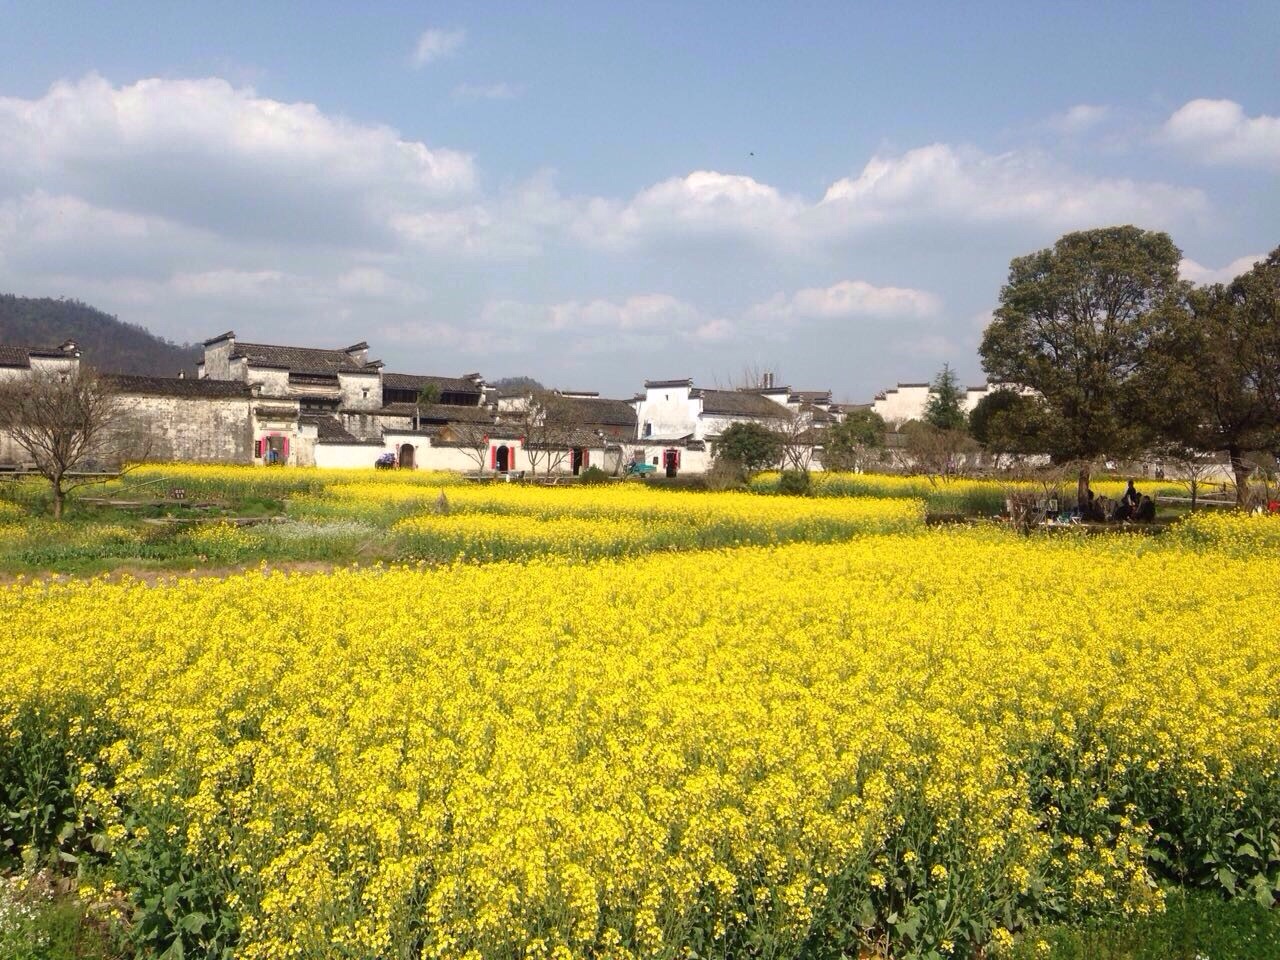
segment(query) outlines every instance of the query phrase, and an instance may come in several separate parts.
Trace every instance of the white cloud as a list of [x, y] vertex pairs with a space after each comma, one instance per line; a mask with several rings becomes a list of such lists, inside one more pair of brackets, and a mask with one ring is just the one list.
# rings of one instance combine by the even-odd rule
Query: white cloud
[[647, 236], [691, 235], [705, 237], [742, 236], [773, 242], [782, 240], [790, 231], [793, 219], [805, 209], [801, 200], [784, 196], [779, 190], [747, 176], [700, 170], [683, 177], [672, 178], [645, 189], [625, 204], [598, 198], [590, 200], [578, 225], [579, 234], [589, 240], [619, 245]]
[[1202, 162], [1280, 167], [1280, 117], [1264, 115], [1249, 118], [1240, 104], [1230, 100], [1197, 99], [1189, 102], [1172, 114], [1163, 126], [1163, 137]]
[[449, 56], [456, 52], [464, 43], [466, 34], [462, 28], [450, 30], [434, 28], [424, 31], [419, 37], [414, 50], [412, 59], [415, 67], [421, 67]]
[[563, 349], [576, 354], [600, 353], [620, 350], [655, 351], [676, 343], [716, 342], [730, 336], [736, 327], [727, 319], [711, 315], [685, 301], [665, 293], [644, 293], [618, 300], [600, 298], [586, 301], [573, 300], [547, 305], [532, 305], [510, 300], [494, 301], [484, 307], [477, 323], [478, 329], [494, 331], [499, 337], [517, 338], [530, 346], [554, 340]]
[[499, 82], [490, 84], [481, 84], [463, 83], [456, 86], [453, 90], [453, 96], [460, 100], [506, 100], [513, 99], [519, 96], [521, 92], [520, 88], [507, 82]]
[[1027, 224], [1059, 231], [1122, 221], [1169, 228], [1192, 219], [1209, 209], [1202, 190], [1152, 181], [1101, 177], [1078, 173], [1031, 149], [992, 155], [971, 147], [938, 143], [896, 155], [874, 155], [857, 176], [835, 180], [816, 203], [808, 201], [750, 177], [705, 170], [666, 180], [642, 190], [626, 203], [599, 198], [586, 199], [575, 214], [574, 234], [584, 241], [614, 249], [645, 243], [661, 246], [676, 237], [704, 242], [745, 241], [773, 252], [789, 252], [804, 256], [833, 241], [900, 223], [966, 224], [976, 229], [1008, 224]]
[[1247, 272], [1259, 261], [1265, 259], [1266, 254], [1255, 254], [1241, 257], [1220, 268], [1207, 267], [1189, 258], [1184, 258], [1179, 265], [1179, 273], [1182, 278], [1198, 285], [1204, 285], [1216, 283], [1227, 283]]
[[40, 190], [52, 195], [74, 196], [93, 207], [164, 220], [226, 236], [288, 239], [294, 242], [351, 246], [386, 244], [392, 236], [391, 216], [452, 202], [475, 187], [475, 171], [469, 155], [403, 139], [390, 127], [362, 124], [326, 114], [313, 104], [281, 102], [257, 96], [251, 88], [235, 88], [222, 80], [146, 80], [117, 88], [95, 75], [74, 83], [58, 83], [38, 99], [0, 98], [0, 198]]
[[1060, 230], [1128, 221], [1161, 226], [1175, 223], [1208, 209], [1203, 191], [1156, 182], [1088, 176], [1062, 167], [1037, 151], [1016, 151], [991, 155], [972, 147], [958, 147], [940, 143], [911, 150], [897, 157], [873, 156], [857, 177], [841, 179], [830, 186], [820, 205], [851, 229], [896, 221], [928, 219], [974, 223], [1029, 222]]
[[935, 316], [941, 310], [941, 301], [936, 295], [922, 290], [889, 286], [878, 287], [861, 280], [846, 280], [824, 288], [804, 288], [789, 296], [781, 293], [753, 308], [749, 313], [753, 318], [768, 322], [791, 322], [808, 319], [827, 320], [843, 320], [861, 318], [887, 318], [900, 317], [925, 318]]
[[1076, 136], [1095, 128], [1109, 118], [1112, 109], [1104, 105], [1078, 104], [1052, 117], [1047, 121], [1050, 128], [1065, 136]]

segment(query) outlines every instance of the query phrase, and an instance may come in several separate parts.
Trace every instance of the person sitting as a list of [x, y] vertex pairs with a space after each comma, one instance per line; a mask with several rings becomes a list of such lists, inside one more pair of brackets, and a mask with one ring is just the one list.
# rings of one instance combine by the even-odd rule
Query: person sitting
[[1131, 513], [1136, 510], [1140, 503], [1141, 497], [1134, 485], [1134, 481], [1131, 478], [1127, 483], [1127, 487], [1120, 501], [1127, 505]]
[[1154, 522], [1156, 516], [1156, 512], [1154, 500], [1148, 495], [1143, 495], [1134, 514], [1134, 519], [1139, 522], [1146, 523], [1150, 523]]

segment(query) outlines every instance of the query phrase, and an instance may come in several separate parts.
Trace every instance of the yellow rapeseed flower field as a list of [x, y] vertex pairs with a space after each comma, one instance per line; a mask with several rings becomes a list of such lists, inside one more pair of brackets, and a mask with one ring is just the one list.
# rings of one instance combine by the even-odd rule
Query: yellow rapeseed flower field
[[[1159, 880], [1206, 885], [1264, 899], [1274, 894], [1280, 801], [1280, 591], [1273, 554], [1238, 550], [1235, 528], [1180, 538], [1021, 537], [992, 530], [927, 530], [915, 525], [845, 540], [581, 561], [564, 559], [343, 570], [326, 574], [244, 573], [217, 580], [27, 582], [0, 589], [0, 741], [16, 757], [58, 742], [74, 800], [74, 824], [51, 841], [101, 867], [85, 881], [127, 890], [143, 919], [134, 930], [158, 950], [180, 939], [189, 955], [234, 948], [236, 957], [622, 958], [847, 956], [880, 941], [905, 957], [968, 953], [1026, 922], [1159, 911]], [[619, 493], [543, 505], [540, 494], [458, 490], [446, 514], [422, 508], [412, 523], [530, 536], [641, 537], [667, 517]], [[774, 510], [772, 498], [708, 498], [697, 512]], [[27, 845], [40, 831], [27, 826], [4, 835]], [[812, 501], [781, 501], [803, 516]]]

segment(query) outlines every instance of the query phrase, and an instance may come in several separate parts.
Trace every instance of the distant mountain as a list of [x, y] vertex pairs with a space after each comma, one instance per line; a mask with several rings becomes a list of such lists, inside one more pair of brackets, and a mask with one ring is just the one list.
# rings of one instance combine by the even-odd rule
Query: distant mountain
[[500, 394], [513, 394], [532, 391], [542, 391], [546, 389], [540, 381], [528, 376], [509, 376], [497, 380], [489, 385], [496, 389]]
[[154, 335], [141, 326], [125, 322], [76, 300], [22, 297], [0, 293], [0, 344], [46, 347], [55, 347], [69, 339], [77, 342], [83, 362], [102, 372], [158, 376], [176, 376], [181, 370], [193, 376], [197, 362], [202, 358], [202, 348], [197, 345], [179, 345]]

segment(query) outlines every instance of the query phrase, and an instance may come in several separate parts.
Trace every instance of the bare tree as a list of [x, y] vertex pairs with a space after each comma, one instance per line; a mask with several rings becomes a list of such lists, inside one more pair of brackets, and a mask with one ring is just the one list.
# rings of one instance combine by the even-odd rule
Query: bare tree
[[519, 414], [519, 423], [523, 436], [523, 446], [532, 473], [535, 477], [540, 469], [548, 475], [563, 464], [569, 453], [572, 438], [563, 416], [564, 412], [557, 396], [549, 391], [533, 391]]
[[942, 429], [925, 422], [914, 421], [907, 424], [902, 431], [903, 445], [895, 451], [900, 465], [903, 469], [925, 475], [934, 486], [967, 476], [974, 472], [979, 445], [964, 430]]
[[483, 475], [488, 462], [490, 445], [490, 425], [481, 423], [458, 423], [449, 425], [449, 432], [453, 440], [464, 453], [477, 464], [478, 472]]
[[1196, 510], [1201, 489], [1207, 485], [1211, 477], [1222, 472], [1223, 466], [1215, 452], [1201, 450], [1188, 445], [1175, 443], [1159, 451], [1160, 458], [1165, 467], [1166, 476], [1186, 488], [1190, 496], [1192, 513]]
[[783, 470], [793, 470], [803, 474], [808, 474], [814, 457], [815, 445], [819, 440], [815, 427], [815, 420], [812, 407], [800, 409], [790, 413], [775, 430], [781, 440], [781, 461]]
[[0, 383], [0, 430], [31, 458], [38, 473], [52, 486], [54, 519], [61, 519], [67, 493], [80, 486], [103, 481], [103, 467], [121, 473], [128, 462], [145, 459], [150, 449], [149, 438], [138, 427], [109, 381], [90, 370], [83, 368], [68, 374], [37, 372]]

